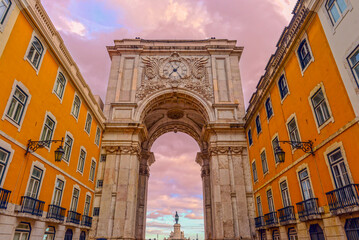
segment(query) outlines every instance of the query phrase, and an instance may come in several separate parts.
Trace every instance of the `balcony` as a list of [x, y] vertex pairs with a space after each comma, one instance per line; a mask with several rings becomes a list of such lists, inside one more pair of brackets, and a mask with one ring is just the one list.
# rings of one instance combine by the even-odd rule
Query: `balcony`
[[66, 222], [77, 224], [81, 223], [80, 222], [81, 214], [74, 211], [68, 211], [67, 219]]
[[359, 189], [359, 184], [352, 184], [345, 186], [326, 193], [329, 205], [330, 211], [337, 215], [341, 214], [346, 213], [357, 211], [359, 210], [359, 195], [358, 197]]
[[21, 199], [21, 207], [20, 212], [27, 213], [37, 216], [42, 216], [45, 202], [43, 201], [38, 200], [34, 198], [26, 196], [22, 196]]
[[294, 211], [294, 207], [293, 206], [289, 206], [278, 210], [279, 221], [281, 225], [292, 224], [290, 223], [295, 223], [296, 220]]
[[82, 215], [82, 218], [81, 225], [89, 227], [93, 226], [92, 225], [92, 217], [86, 216], [87, 215]]
[[1, 188], [0, 189], [0, 209], [6, 209], [8, 204], [9, 198], [10, 197], [11, 191]]
[[312, 198], [307, 200], [297, 203], [296, 202], [298, 214], [301, 221], [305, 221], [313, 219], [320, 219], [321, 217], [318, 207], [318, 199], [316, 198]]
[[60, 221], [64, 221], [66, 209], [56, 205], [49, 205], [48, 207], [47, 218], [52, 219], [58, 220]]
[[264, 215], [264, 219], [266, 226], [272, 226], [278, 224], [278, 222], [277, 213], [275, 212], [271, 212], [269, 213]]
[[256, 217], [255, 220], [255, 227], [257, 228], [264, 227], [265, 225], [264, 217], [262, 216], [258, 217]]

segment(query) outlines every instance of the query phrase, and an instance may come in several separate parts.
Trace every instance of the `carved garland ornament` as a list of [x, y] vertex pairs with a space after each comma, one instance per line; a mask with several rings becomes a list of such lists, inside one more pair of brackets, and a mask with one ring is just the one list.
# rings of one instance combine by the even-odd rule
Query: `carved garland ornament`
[[217, 147], [211, 147], [209, 150], [211, 156], [227, 154], [237, 155], [241, 155], [243, 150], [243, 147], [228, 147], [221, 146]]
[[144, 65], [144, 70], [142, 76], [142, 81], [140, 86], [136, 93], [136, 97], [140, 100], [144, 99], [148, 95], [158, 90], [170, 88], [183, 88], [195, 91], [203, 96], [210, 101], [213, 99], [213, 89], [209, 82], [208, 75], [205, 65], [208, 63], [208, 58], [202, 57], [180, 57], [178, 53], [174, 52], [170, 57], [142, 57], [142, 61]]

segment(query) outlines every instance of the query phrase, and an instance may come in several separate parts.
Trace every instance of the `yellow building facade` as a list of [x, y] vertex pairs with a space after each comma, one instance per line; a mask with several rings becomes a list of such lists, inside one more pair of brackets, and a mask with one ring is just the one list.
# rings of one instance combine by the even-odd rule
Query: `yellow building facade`
[[337, 66], [317, 12], [322, 1], [298, 1], [293, 13], [294, 15], [289, 25], [284, 30], [277, 45], [277, 49], [268, 62], [265, 73], [258, 83], [256, 91], [252, 96], [246, 115], [246, 127], [256, 210], [257, 216], [255, 220], [257, 239], [358, 239], [359, 208], [358, 185], [359, 179], [357, 157], [359, 146], [359, 131], [358, 118], [355, 113]]
[[[1, 2], [0, 19], [0, 79], [2, 86], [0, 90], [0, 212], [0, 239], [87, 239], [92, 222], [92, 209], [97, 169], [100, 159], [101, 135], [104, 128], [104, 117], [101, 107], [85, 82], [65, 46], [59, 34], [55, 29], [39, 1], [31, 0], [20, 1], [6, 0]], [[64, 153], [60, 161], [55, 161], [55, 152], [61, 145]]]

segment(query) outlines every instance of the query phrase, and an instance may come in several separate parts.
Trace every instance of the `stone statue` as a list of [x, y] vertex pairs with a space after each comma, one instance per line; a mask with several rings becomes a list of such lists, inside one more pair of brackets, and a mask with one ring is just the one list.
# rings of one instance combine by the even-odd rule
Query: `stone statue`
[[179, 216], [176, 210], [175, 219], [177, 225], [179, 220]]

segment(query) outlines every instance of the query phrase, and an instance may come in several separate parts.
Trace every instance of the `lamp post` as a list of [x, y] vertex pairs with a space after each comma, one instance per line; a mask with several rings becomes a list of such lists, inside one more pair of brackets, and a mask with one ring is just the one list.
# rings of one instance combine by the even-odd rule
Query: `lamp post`
[[28, 140], [27, 149], [25, 155], [26, 156], [30, 151], [35, 152], [38, 148], [42, 148], [46, 146], [48, 146], [53, 142], [61, 142], [61, 144], [55, 151], [55, 162], [60, 162], [65, 152], [62, 146], [63, 144], [64, 138], [60, 139], [62, 140], [50, 140], [36, 141]]
[[312, 153], [310, 154], [314, 156], [313, 147], [313, 142], [309, 140], [309, 141], [304, 142], [298, 141], [277, 141], [278, 143], [278, 148], [277, 146], [275, 150], [275, 154], [277, 157], [279, 162], [284, 162], [285, 160], [285, 153], [281, 147], [280, 148], [279, 143], [286, 143], [290, 144], [293, 148], [297, 149], [301, 149], [302, 151], [306, 153]]

